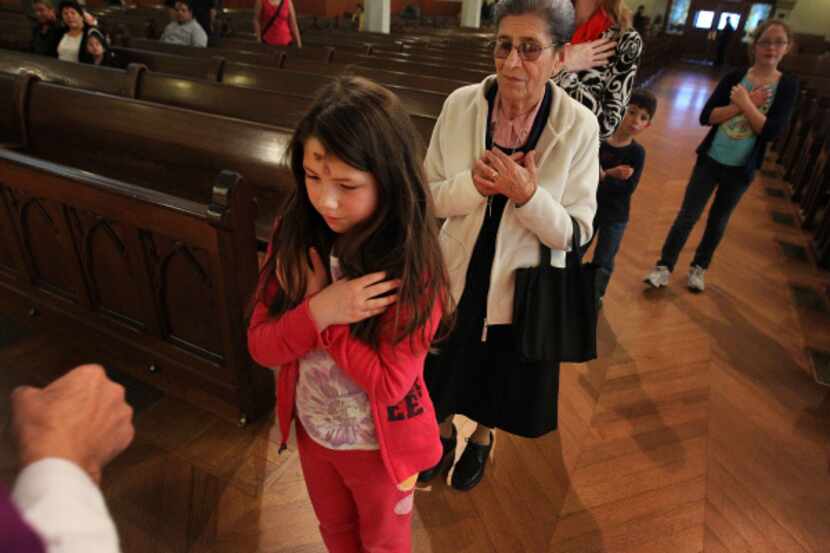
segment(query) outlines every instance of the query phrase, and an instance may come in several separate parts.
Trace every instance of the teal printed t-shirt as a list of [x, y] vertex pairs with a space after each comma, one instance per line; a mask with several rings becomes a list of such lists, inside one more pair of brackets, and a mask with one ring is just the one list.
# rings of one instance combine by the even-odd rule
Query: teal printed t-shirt
[[[741, 113], [720, 125], [708, 153], [709, 157], [722, 164], [728, 166], [743, 167], [751, 154], [757, 140], [757, 137], [745, 115]], [[778, 83], [771, 85], [764, 85], [771, 91], [768, 100], [758, 109], [764, 114], [768, 113], [774, 99]], [[740, 83], [750, 92], [754, 90], [746, 75]]]

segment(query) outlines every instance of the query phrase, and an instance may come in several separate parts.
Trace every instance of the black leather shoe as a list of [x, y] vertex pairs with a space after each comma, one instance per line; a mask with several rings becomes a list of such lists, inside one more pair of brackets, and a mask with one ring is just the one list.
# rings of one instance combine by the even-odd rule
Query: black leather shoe
[[455, 452], [457, 444], [457, 430], [454, 424], [452, 426], [452, 434], [450, 438], [440, 438], [442, 444], [443, 452], [441, 459], [435, 466], [420, 473], [418, 477], [418, 482], [422, 483], [426, 483], [430, 481], [440, 474], [445, 475], [453, 465], [455, 460]]
[[486, 462], [494, 443], [494, 435], [492, 431], [490, 433], [490, 443], [487, 445], [480, 445], [469, 439], [462, 455], [455, 467], [451, 481], [451, 484], [454, 489], [461, 491], [468, 491], [475, 487], [482, 479], [484, 475]]

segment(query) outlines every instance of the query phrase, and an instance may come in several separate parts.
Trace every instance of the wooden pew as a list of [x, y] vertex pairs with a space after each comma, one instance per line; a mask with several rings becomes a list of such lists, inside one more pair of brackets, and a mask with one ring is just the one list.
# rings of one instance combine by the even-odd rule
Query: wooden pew
[[[830, 207], [825, 203], [822, 217], [817, 222], [817, 227], [811, 244], [818, 266], [830, 270]], [[812, 191], [824, 191], [825, 199], [830, 189], [830, 138], [825, 143], [815, 165], [811, 182], [808, 189]]]
[[8, 144], [19, 143], [21, 139], [18, 128], [14, 79], [0, 79], [0, 98], [4, 99], [0, 107], [0, 147]]
[[151, 51], [118, 47], [111, 48], [120, 59], [124, 60], [128, 63], [135, 63], [144, 65], [153, 71], [216, 81], [221, 80], [222, 71], [225, 64], [225, 59], [220, 57], [207, 58], [187, 57]]
[[822, 147], [826, 136], [830, 130], [830, 98], [817, 98], [812, 100], [817, 105], [809, 111], [814, 115], [806, 126], [806, 133], [798, 155], [794, 161], [792, 167], [785, 176], [791, 185], [792, 197], [796, 201], [800, 199], [810, 177], [811, 171]]
[[[64, 165], [85, 170], [198, 202], [208, 202], [212, 179], [221, 169], [240, 173], [254, 188], [258, 204], [257, 236], [264, 242], [269, 237], [274, 216], [288, 189], [293, 186], [293, 177], [284, 162], [285, 149], [294, 130], [73, 88], [46, 82], [35, 82], [30, 85], [24, 113], [17, 117], [21, 147], [26, 153]], [[18, 79], [38, 80], [30, 75], [17, 75]], [[16, 78], [1, 73], [0, 80]]]
[[[165, 53], [115, 47], [114, 51], [127, 62], [145, 64], [150, 70], [191, 77], [225, 81], [225, 77], [233, 72], [231, 66], [245, 75], [237, 80], [248, 80], [253, 71], [270, 69], [266, 67], [249, 65], [243, 70], [243, 64], [226, 63], [224, 59], [216, 58], [209, 59], [189, 58]], [[381, 70], [367, 67], [294, 61], [290, 70], [329, 76], [347, 73], [366, 77], [384, 85], [409, 88], [423, 91], [440, 93], [446, 95], [469, 83], [459, 80], [431, 77], [399, 72]]]
[[110, 94], [129, 97], [134, 86], [129, 83], [124, 70], [89, 65], [64, 62], [49, 57], [6, 51], [0, 51], [0, 73], [15, 75], [22, 73], [30, 73], [45, 81], [72, 87], [97, 91]]
[[[286, 144], [291, 134], [311, 105], [314, 90], [305, 96], [275, 93], [270, 91], [235, 87], [177, 76], [150, 72], [140, 67], [132, 66], [129, 72], [46, 60], [37, 65], [41, 76], [90, 90], [100, 90], [157, 104], [188, 109], [208, 114], [225, 116], [271, 126], [270, 130], [262, 133], [264, 138]], [[271, 223], [282, 197], [271, 181], [277, 176], [268, 174], [260, 165], [255, 175], [247, 177], [257, 186], [257, 197], [262, 202], [261, 217], [257, 224], [258, 235], [263, 243], [267, 241]], [[429, 142], [436, 118], [421, 115], [410, 115], [425, 144]], [[228, 166], [249, 176], [252, 166], [257, 167], [259, 160], [255, 152], [245, 152], [240, 162], [234, 166], [229, 160]], [[269, 161], [272, 172], [283, 171], [283, 190], [291, 186], [291, 177], [281, 165], [283, 160], [278, 157]], [[241, 155], [230, 147], [220, 157], [237, 156]], [[179, 132], [186, 132], [185, 116], [181, 116]], [[8, 142], [20, 136], [22, 131], [18, 131], [6, 138]], [[157, 124], [170, 126], [160, 113]], [[116, 113], [119, 105], [108, 100], [111, 109]], [[49, 65], [63, 73], [49, 73]], [[60, 128], [73, 128], [60, 124], [56, 120], [54, 124]], [[78, 69], [79, 76], [66, 78]], [[0, 91], [9, 86], [0, 81]], [[136, 127], [146, 126], [136, 120]], [[71, 165], [72, 159], [60, 161]], [[256, 134], [249, 133], [251, 142]], [[118, 113], [115, 117], [126, 117]], [[211, 121], [200, 123], [211, 125]], [[200, 127], [194, 126], [196, 133]]]
[[813, 229], [816, 225], [820, 212], [826, 211], [829, 205], [828, 200], [829, 193], [827, 169], [827, 150], [830, 139], [830, 118], [825, 110], [824, 120], [820, 122], [820, 127], [816, 132], [816, 142], [822, 146], [814, 153], [806, 170], [807, 175], [800, 191], [799, 213], [801, 217], [802, 228]]
[[[259, 89], [231, 87], [223, 84], [194, 80], [178, 76], [142, 71], [136, 80], [137, 84], [134, 97], [142, 100], [262, 123], [289, 129], [294, 129], [311, 106], [316, 91], [311, 90], [298, 94], [288, 94]], [[436, 116], [409, 114], [425, 145], [429, 141], [436, 121]]]
[[[433, 65], [443, 65], [457, 67], [462, 69], [489, 70], [493, 65], [492, 57], [468, 56], [454, 52], [447, 53], [439, 50], [426, 50], [401, 52], [399, 48], [391, 48], [385, 45], [374, 45], [366, 43], [343, 43], [324, 38], [304, 40], [304, 48], [282, 48], [265, 45], [252, 40], [223, 38], [217, 44], [223, 52], [232, 49], [265, 53], [273, 53], [275, 49], [283, 51], [291, 58], [306, 60], [328, 62], [336, 61], [341, 63], [341, 59], [346, 53], [350, 56], [365, 56], [373, 58], [379, 57], [385, 60]], [[141, 47], [136, 43], [135, 47]]]
[[253, 205], [250, 185], [229, 172], [214, 177], [206, 202], [195, 202], [53, 163], [10, 150], [0, 149], [0, 286], [23, 296], [39, 309], [54, 311], [72, 320], [78, 339], [92, 340], [117, 360], [114, 367], [184, 400], [244, 424], [272, 411], [274, 399], [272, 371], [253, 365], [245, 346], [245, 307], [256, 282], [257, 259], [253, 244]]
[[811, 122], [815, 116], [818, 108], [818, 102], [815, 96], [808, 91], [803, 97], [801, 106], [799, 108], [799, 116], [791, 124], [791, 131], [781, 158], [781, 162], [785, 169], [785, 179], [788, 180], [792, 177], [792, 172], [795, 164], [799, 157]]
[[[335, 76], [322, 73], [308, 73], [291, 71], [286, 69], [276, 70], [242, 64], [227, 62], [224, 68], [222, 82], [228, 85], [256, 88], [306, 96], [316, 94], [316, 91], [335, 78]], [[437, 118], [440, 113], [447, 94], [416, 89], [386, 82], [382, 84], [397, 94], [407, 111], [412, 115], [420, 115]]]
[[281, 67], [284, 56], [282, 52], [273, 50], [266, 52], [256, 50], [250, 51], [208, 47], [204, 48], [170, 44], [155, 40], [127, 37], [120, 45], [128, 48], [149, 51], [166, 53], [179, 56], [211, 59], [220, 57], [230, 61], [266, 66]]
[[441, 93], [447, 95], [457, 89], [470, 83], [460, 79], [415, 74], [408, 71], [383, 69], [361, 65], [324, 64], [294, 60], [286, 60], [283, 67], [291, 71], [324, 75], [351, 74], [366, 77], [385, 85], [394, 85], [419, 90]]
[[[269, 70], [241, 64], [226, 64], [225, 79], [222, 84], [200, 79], [147, 71], [139, 67], [132, 67], [129, 74], [122, 70], [61, 62], [57, 60], [28, 54], [0, 53], [0, 72], [16, 74], [22, 72], [33, 73], [48, 81], [75, 87], [144, 100], [290, 128], [294, 128], [310, 105], [318, 90], [335, 78], [304, 74], [294, 74], [281, 70]], [[444, 95], [391, 87], [398, 95], [424, 139], [427, 143], [444, 101]], [[236, 85], [246, 86], [240, 90]]]

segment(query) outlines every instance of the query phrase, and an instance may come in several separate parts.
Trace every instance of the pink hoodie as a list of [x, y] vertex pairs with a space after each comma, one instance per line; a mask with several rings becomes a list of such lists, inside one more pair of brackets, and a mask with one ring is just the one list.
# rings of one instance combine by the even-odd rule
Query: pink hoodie
[[[299, 372], [299, 360], [313, 349], [325, 349], [341, 369], [367, 393], [372, 409], [381, 456], [392, 480], [399, 484], [438, 462], [442, 453], [435, 411], [423, 380], [423, 368], [429, 345], [425, 340], [407, 338], [396, 344], [382, 338], [378, 351], [351, 335], [349, 325], [334, 325], [319, 333], [309, 311], [309, 297], [304, 302], [276, 319], [269, 316], [266, 302], [257, 302], [248, 330], [248, 348], [253, 359], [264, 367], [280, 367], [277, 379], [277, 411], [282, 439], [281, 450], [285, 448], [295, 414], [295, 395]], [[423, 334], [419, 329], [418, 335], [433, 339], [441, 319], [441, 307], [437, 301]], [[277, 292], [276, 278], [270, 277], [264, 295], [268, 304]], [[393, 313], [392, 309], [383, 316], [383, 335], [390, 335]]]

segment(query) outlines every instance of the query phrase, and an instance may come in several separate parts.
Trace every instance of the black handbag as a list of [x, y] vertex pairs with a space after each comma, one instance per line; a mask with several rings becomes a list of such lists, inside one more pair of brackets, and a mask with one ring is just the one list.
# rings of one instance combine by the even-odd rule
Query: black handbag
[[590, 263], [583, 266], [579, 226], [573, 218], [573, 246], [566, 256], [566, 268], [551, 267], [551, 249], [540, 242], [540, 263], [538, 267], [521, 268], [516, 270], [513, 318], [513, 327], [518, 351], [526, 360], [534, 361], [582, 363], [596, 358], [597, 305], [595, 295], [596, 267]]

